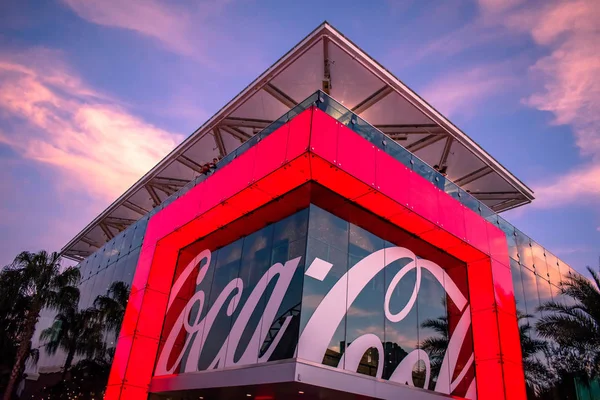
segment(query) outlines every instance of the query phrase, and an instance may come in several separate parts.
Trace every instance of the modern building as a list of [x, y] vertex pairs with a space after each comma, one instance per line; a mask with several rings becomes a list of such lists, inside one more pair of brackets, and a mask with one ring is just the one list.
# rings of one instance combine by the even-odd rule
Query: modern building
[[[131, 285], [131, 293], [117, 342], [107, 334], [107, 344], [116, 348], [105, 399], [363, 399], [526, 399], [526, 390], [519, 324], [535, 324], [538, 306], [550, 299], [562, 300], [558, 286], [576, 272], [550, 252], [506, 221], [501, 212], [533, 202], [533, 192], [456, 126], [329, 24], [323, 23], [220, 110], [97, 217], [62, 249], [63, 256], [78, 261], [82, 275], [80, 308], [87, 308], [117, 280]], [[40, 362], [30, 375], [33, 379], [61, 368], [65, 354], [47, 358], [42, 351]], [[52, 322], [51, 312], [39, 321], [38, 333]], [[215, 158], [222, 158], [209, 173], [202, 166]]]

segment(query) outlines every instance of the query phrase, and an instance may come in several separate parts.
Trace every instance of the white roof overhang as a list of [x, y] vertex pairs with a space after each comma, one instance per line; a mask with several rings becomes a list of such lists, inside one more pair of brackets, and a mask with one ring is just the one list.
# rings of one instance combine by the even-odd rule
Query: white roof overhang
[[429, 164], [447, 166], [448, 178], [466, 190], [495, 211], [499, 212], [531, 202], [534, 198], [531, 190], [457, 127], [353, 43], [327, 23], [323, 23], [281, 58], [179, 145], [89, 224], [62, 249], [62, 256], [78, 260], [86, 257], [147, 213], [200, 174], [201, 165], [220, 155], [224, 156], [319, 89], [324, 91]]

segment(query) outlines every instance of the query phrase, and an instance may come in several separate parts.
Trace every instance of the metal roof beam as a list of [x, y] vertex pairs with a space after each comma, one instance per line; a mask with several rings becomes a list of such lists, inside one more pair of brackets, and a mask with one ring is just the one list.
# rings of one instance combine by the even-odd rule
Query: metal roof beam
[[156, 177], [152, 179], [151, 184], [154, 185], [166, 185], [178, 187], [182, 187], [186, 185], [186, 184], [190, 182], [187, 180], [176, 178], [160, 177]]
[[251, 136], [237, 128], [232, 126], [222, 125], [221, 124], [221, 129], [225, 131], [240, 140], [242, 143], [246, 141], [251, 138]]
[[329, 40], [328, 36], [323, 36], [323, 64], [324, 68], [323, 72], [324, 72], [322, 83], [322, 91], [329, 95], [332, 87], [330, 65], [329, 54], [329, 50], [328, 48], [329, 44]]
[[248, 118], [228, 117], [223, 119], [220, 123], [220, 125], [230, 126], [237, 127], [246, 127], [256, 129], [263, 129], [270, 125], [273, 121], [266, 120], [260, 119]]
[[160, 205], [161, 201], [158, 195], [154, 189], [151, 184], [146, 184], [144, 187], [150, 196], [151, 199], [153, 203], [153, 207], [158, 207], [156, 206]]
[[86, 237], [81, 237], [80, 240], [86, 244], [92, 247], [101, 248], [103, 244], [101, 244], [93, 240]]
[[213, 135], [215, 138], [215, 142], [217, 146], [219, 153], [220, 157], [224, 157], [226, 155], [226, 151], [222, 136], [220, 131], [218, 127], [213, 128]]
[[202, 166], [193, 160], [186, 156], [182, 154], [180, 156], [176, 158], [176, 160], [185, 166], [193, 170], [198, 173], [201, 173], [202, 169]]
[[464, 186], [491, 173], [494, 171], [490, 166], [485, 166], [480, 168], [462, 177], [455, 180], [454, 183], [460, 186]]
[[430, 134], [426, 137], [419, 140], [407, 146], [406, 145], [406, 149], [414, 153], [445, 138], [445, 135]]
[[149, 211], [140, 206], [137, 205], [128, 200], [126, 200], [121, 204], [125, 207], [143, 216], [145, 216]]
[[471, 192], [471, 194], [479, 200], [483, 201], [506, 200], [511, 200], [516, 199], [525, 200], [525, 197], [519, 192]]
[[115, 236], [107, 225], [103, 222], [102, 221], [99, 225], [99, 226], [109, 240], [113, 239]]
[[355, 114], [360, 114], [368, 109], [384, 98], [389, 94], [393, 92], [393, 89], [389, 85], [385, 85], [385, 86], [381, 88], [371, 95], [356, 105], [352, 110]]
[[[416, 125], [375, 125], [375, 128], [388, 135], [393, 134], [423, 134], [440, 135], [444, 135], [447, 133], [434, 124], [424, 124]], [[434, 129], [438, 129], [438, 131], [434, 131]]]
[[271, 83], [267, 83], [263, 88], [266, 92], [290, 109], [296, 106], [298, 103], [291, 97]]
[[448, 138], [445, 144], [440, 160], [438, 164], [441, 169], [446, 163], [449, 156], [452, 145], [454, 141], [454, 139], [450, 136], [448, 136]]

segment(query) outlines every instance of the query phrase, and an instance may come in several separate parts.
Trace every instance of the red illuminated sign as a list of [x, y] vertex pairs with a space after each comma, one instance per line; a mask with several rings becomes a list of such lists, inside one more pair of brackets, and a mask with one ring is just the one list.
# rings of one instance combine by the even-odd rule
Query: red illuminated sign
[[[467, 264], [470, 312], [473, 334], [475, 367], [478, 399], [525, 399], [525, 389], [516, 313], [506, 239], [502, 231], [456, 201], [339, 122], [317, 109], [309, 109], [297, 116], [150, 219], [132, 286], [131, 296], [125, 315], [106, 393], [106, 399], [146, 399], [160, 348], [163, 325], [174, 326], [176, 321], [164, 321], [170, 302], [169, 298], [179, 251], [186, 246], [310, 181], [317, 183], [441, 249]], [[461, 318], [449, 322], [454, 331], [461, 323]], [[276, 207], [268, 212], [270, 218], [277, 214]], [[162, 372], [174, 372], [165, 367]]]

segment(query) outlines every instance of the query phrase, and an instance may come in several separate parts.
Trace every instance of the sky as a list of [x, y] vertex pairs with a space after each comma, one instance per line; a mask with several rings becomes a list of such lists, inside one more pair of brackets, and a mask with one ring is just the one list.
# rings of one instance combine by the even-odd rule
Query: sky
[[115, 0], [2, 0], [0, 8], [0, 265], [6, 265], [21, 251], [58, 250], [165, 155], [325, 19], [445, 115], [536, 192], [534, 203], [503, 214], [506, 219], [581, 272], [587, 265], [598, 268], [600, 250], [600, 40], [600, 3], [596, 0], [454, 0], [448, 1], [374, 0], [369, 2], [329, 1], [211, 0], [207, 1]]

